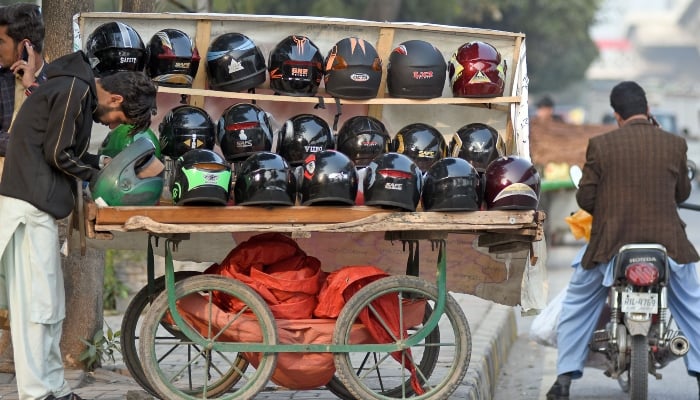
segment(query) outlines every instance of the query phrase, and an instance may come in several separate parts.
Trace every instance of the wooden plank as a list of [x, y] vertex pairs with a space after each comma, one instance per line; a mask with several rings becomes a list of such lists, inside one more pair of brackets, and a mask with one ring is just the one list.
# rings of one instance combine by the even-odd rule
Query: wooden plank
[[[193, 88], [202, 89], [206, 88], [206, 57], [210, 41], [211, 24], [211, 20], [203, 19], [205, 20], [198, 20], [195, 37], [197, 49], [200, 55], [200, 61], [196, 75], [192, 85]], [[191, 96], [189, 100], [189, 104], [197, 107], [204, 108], [206, 96], [202, 95]]]
[[[380, 30], [376, 45], [377, 52], [380, 58], [385, 61], [382, 66], [382, 74], [378, 91], [377, 98], [384, 98], [386, 90], [387, 66], [390, 53], [393, 49], [394, 34], [394, 30], [390, 28], [382, 28]], [[368, 107], [368, 115], [381, 120], [383, 112], [383, 106], [379, 104], [373, 104]]]

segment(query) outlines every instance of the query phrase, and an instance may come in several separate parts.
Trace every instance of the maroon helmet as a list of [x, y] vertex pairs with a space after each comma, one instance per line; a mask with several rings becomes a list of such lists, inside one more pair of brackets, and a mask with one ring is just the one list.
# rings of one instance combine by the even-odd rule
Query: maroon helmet
[[457, 49], [451, 58], [448, 68], [449, 79], [454, 97], [497, 97], [503, 95], [505, 84], [506, 64], [498, 50], [493, 46], [487, 43], [479, 41], [472, 41], [464, 44]]
[[541, 182], [539, 174], [531, 162], [518, 156], [499, 157], [488, 165], [485, 174], [485, 190], [484, 199], [488, 210], [537, 210]]

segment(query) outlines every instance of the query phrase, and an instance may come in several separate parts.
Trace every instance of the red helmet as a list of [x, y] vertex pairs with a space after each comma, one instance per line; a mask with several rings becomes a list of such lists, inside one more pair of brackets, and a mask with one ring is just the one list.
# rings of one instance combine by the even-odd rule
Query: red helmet
[[506, 64], [498, 50], [493, 46], [487, 43], [479, 41], [472, 41], [464, 44], [457, 49], [450, 60], [448, 71], [453, 97], [497, 97], [503, 95], [505, 84]]
[[484, 199], [488, 210], [537, 210], [541, 182], [539, 174], [531, 162], [518, 156], [499, 157], [488, 165], [485, 174], [485, 190]]

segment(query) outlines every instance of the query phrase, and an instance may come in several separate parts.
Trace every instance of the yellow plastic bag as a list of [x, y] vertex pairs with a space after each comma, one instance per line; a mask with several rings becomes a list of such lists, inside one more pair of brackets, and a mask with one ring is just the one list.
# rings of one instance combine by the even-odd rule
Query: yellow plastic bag
[[572, 233], [576, 239], [585, 238], [588, 242], [590, 239], [591, 230], [592, 222], [592, 215], [585, 211], [581, 209], [567, 217], [565, 219]]

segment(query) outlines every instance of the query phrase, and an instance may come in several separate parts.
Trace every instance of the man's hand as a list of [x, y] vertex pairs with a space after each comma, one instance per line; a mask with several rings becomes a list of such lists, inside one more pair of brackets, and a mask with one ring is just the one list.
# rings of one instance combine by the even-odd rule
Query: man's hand
[[36, 79], [35, 75], [36, 71], [35, 64], [38, 57], [31, 43], [27, 40], [24, 41], [25, 50], [27, 54], [27, 60], [20, 59], [11, 65], [10, 68], [16, 76], [21, 77], [21, 81], [26, 90], [35, 83]]

